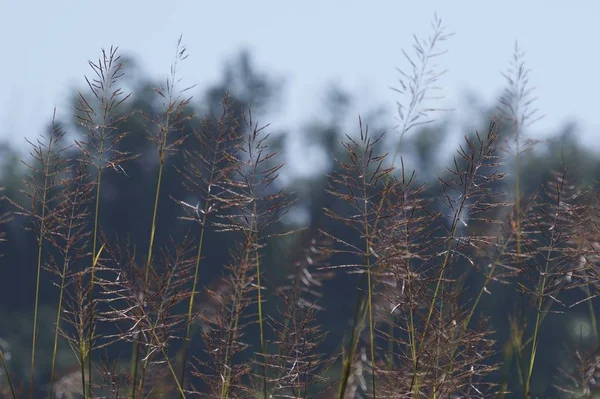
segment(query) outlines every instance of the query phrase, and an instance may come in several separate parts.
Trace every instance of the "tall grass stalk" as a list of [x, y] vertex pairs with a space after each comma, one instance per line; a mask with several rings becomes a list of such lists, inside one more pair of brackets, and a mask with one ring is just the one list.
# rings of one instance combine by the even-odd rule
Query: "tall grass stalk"
[[[439, 71], [436, 66], [429, 66], [431, 60], [444, 54], [446, 50], [438, 50], [440, 43], [445, 41], [454, 34], [446, 33], [442, 21], [436, 14], [432, 23], [433, 35], [427, 40], [422, 40], [414, 36], [415, 57], [409, 56], [405, 49], [401, 51], [411, 67], [412, 73], [408, 74], [398, 67], [397, 69], [401, 76], [399, 80], [399, 86], [391, 88], [407, 102], [397, 101], [397, 107], [400, 124], [399, 139], [390, 164], [394, 167], [406, 134], [415, 128], [432, 123], [435, 120], [428, 117], [429, 112], [443, 111], [443, 109], [429, 106], [428, 101], [441, 99], [440, 95], [431, 97], [431, 93], [439, 88], [432, 85], [448, 71], [446, 70]], [[368, 312], [372, 363], [374, 360], [374, 345], [373, 334], [374, 328], [372, 316], [372, 271], [370, 265], [365, 276], [367, 287], [367, 296], [358, 299], [360, 304], [354, 320], [354, 327], [350, 340], [350, 349], [348, 355], [344, 363], [338, 398], [343, 399], [358, 343], [358, 338], [364, 327], [364, 322]], [[383, 210], [386, 198], [382, 196], [378, 205], [377, 215]], [[390, 185], [392, 174], [388, 174], [385, 179], [384, 186]], [[377, 216], [373, 228], [377, 228], [379, 221]], [[388, 343], [393, 346], [391, 335]], [[370, 251], [370, 245], [367, 241], [367, 251]], [[414, 360], [416, 368], [416, 351]], [[413, 323], [413, 314], [410, 318]]]
[[41, 139], [34, 142], [27, 140], [28, 144], [33, 148], [31, 155], [34, 161], [30, 164], [23, 161], [28, 170], [29, 174], [25, 181], [25, 189], [23, 193], [32, 202], [28, 209], [8, 197], [8, 202], [17, 208], [16, 214], [28, 218], [31, 222], [36, 235], [36, 249], [37, 257], [33, 324], [32, 335], [32, 343], [29, 374], [29, 384], [30, 398], [34, 396], [35, 365], [38, 331], [38, 322], [40, 282], [44, 259], [43, 249], [47, 240], [51, 239], [51, 228], [47, 224], [53, 219], [57, 201], [55, 193], [61, 187], [60, 175], [64, 170], [64, 162], [61, 158], [67, 147], [62, 147], [62, 140], [65, 133], [56, 127], [55, 112], [52, 121], [52, 129]]
[[[534, 89], [529, 84], [529, 76], [530, 70], [526, 68], [524, 59], [525, 53], [515, 41], [513, 56], [508, 70], [502, 73], [508, 83], [504, 93], [500, 100], [500, 110], [502, 115], [509, 123], [515, 146], [514, 152], [515, 180], [515, 207], [513, 220], [516, 243], [517, 259], [520, 259], [522, 253], [521, 204], [521, 154], [524, 149], [522, 143], [523, 130], [544, 116], [539, 115], [538, 110], [532, 107], [535, 99], [532, 95]], [[529, 390], [530, 381], [534, 363], [539, 330], [541, 304], [538, 300], [536, 320], [533, 336], [533, 345], [527, 374], [525, 382], [525, 389], [526, 395], [530, 395]], [[542, 290], [544, 289], [546, 282], [544, 277], [541, 284]]]
[[[192, 193], [198, 195], [204, 203], [203, 209], [199, 205], [193, 205], [181, 200], [175, 200], [188, 215], [180, 218], [198, 224], [200, 229], [195, 260], [193, 281], [188, 304], [186, 327], [181, 360], [182, 367], [180, 379], [182, 385], [185, 389], [185, 382], [190, 342], [192, 338], [192, 324], [195, 316], [196, 300], [205, 239], [210, 222], [218, 215], [219, 204], [223, 199], [224, 187], [236, 167], [236, 162], [232, 158], [238, 138], [239, 124], [233, 115], [232, 107], [227, 95], [225, 95], [220, 116], [209, 115], [203, 121], [199, 130], [194, 130], [194, 137], [202, 150], [197, 152], [184, 150], [185, 167], [177, 170], [183, 178], [185, 187]], [[207, 150], [208, 156], [202, 152]]]
[[[107, 51], [103, 50], [97, 62], [88, 62], [95, 75], [91, 80], [85, 77], [86, 82], [93, 98], [88, 100], [82, 93], [78, 98], [76, 121], [88, 132], [88, 141], [74, 141], [89, 163], [96, 169], [95, 200], [92, 234], [89, 291], [89, 304], [91, 308], [89, 324], [88, 348], [88, 358], [80, 360], [87, 363], [88, 381], [88, 395], [92, 395], [92, 376], [93, 332], [94, 318], [96, 270], [98, 255], [98, 235], [99, 231], [101, 186], [104, 168], [109, 167], [118, 170], [119, 164], [129, 159], [128, 155], [114, 150], [114, 146], [124, 137], [124, 133], [116, 134], [119, 125], [125, 118], [118, 114], [119, 107], [129, 98], [130, 94], [124, 95], [123, 91], [117, 85], [124, 74], [122, 62], [116, 47], [112, 47]], [[85, 374], [81, 377], [85, 382]], [[92, 101], [98, 101], [98, 106]]]
[[[37, 269], [35, 289], [35, 296], [34, 315], [32, 335], [32, 347], [30, 369], [30, 398], [33, 399], [34, 389], [35, 354], [37, 341], [37, 328], [38, 316], [40, 279], [42, 268], [42, 250], [46, 232], [45, 227], [47, 204], [49, 193], [49, 188], [53, 185], [50, 180], [52, 176], [51, 172], [54, 166], [49, 158], [53, 155], [53, 148], [54, 140], [50, 136], [48, 145], [47, 158], [44, 158], [43, 151], [40, 146], [38, 154], [40, 157], [39, 159], [43, 165], [43, 184], [41, 190], [41, 204], [40, 225], [37, 240]], [[33, 205], [35, 210], [36, 204], [34, 199]]]
[[[171, 67], [170, 76], [164, 87], [155, 91], [165, 101], [163, 105], [163, 113], [157, 121], [153, 115], [145, 116], [151, 125], [156, 127], [157, 133], [153, 132], [151, 127], [147, 133], [150, 140], [156, 147], [158, 151], [159, 166], [154, 199], [153, 212], [150, 226], [150, 233], [145, 268], [144, 288], [148, 286], [150, 272], [152, 267], [159, 201], [165, 165], [168, 155], [180, 145], [185, 138], [179, 138], [171, 142], [169, 139], [173, 132], [182, 128], [182, 124], [189, 118], [182, 115], [186, 107], [191, 101], [191, 97], [181, 98], [182, 94], [192, 89], [194, 85], [175, 91], [180, 80], [177, 76], [178, 64], [187, 58], [187, 50], [182, 44], [182, 37], [177, 41], [175, 59]], [[132, 356], [132, 396], [135, 397], [140, 351], [140, 340], [142, 334], [138, 334], [138, 339], [134, 344]], [[145, 359], [142, 371], [142, 377], [139, 382], [141, 387], [149, 359], [149, 355]], [[175, 376], [179, 387], [179, 378]]]

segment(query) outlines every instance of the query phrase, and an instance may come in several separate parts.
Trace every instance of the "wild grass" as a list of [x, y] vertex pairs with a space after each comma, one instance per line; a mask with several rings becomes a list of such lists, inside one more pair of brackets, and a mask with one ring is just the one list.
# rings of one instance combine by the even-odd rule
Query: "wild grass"
[[[21, 266], [36, 268], [34, 311], [28, 387], [12, 371], [0, 346], [0, 359], [5, 375], [0, 390], [5, 397], [39, 396], [36, 364], [39, 333], [53, 334], [51, 369], [45, 394], [50, 398], [168, 398], [172, 397], [351, 398], [483, 398], [519, 394], [526, 398], [535, 396], [533, 386], [545, 319], [549, 314], [584, 307], [593, 323], [594, 345], [571, 349], [576, 361], [562, 372], [555, 390], [571, 397], [589, 397], [597, 391], [598, 335], [593, 300], [598, 293], [599, 227], [598, 189], [577, 184], [566, 168], [558, 170], [531, 195], [523, 197], [521, 159], [534, 141], [526, 140], [526, 128], [538, 118], [522, 50], [516, 45], [498, 112], [485, 130], [466, 133], [447, 171], [434, 183], [424, 184], [403, 164], [404, 136], [435, 120], [437, 81], [446, 73], [432, 63], [447, 51], [441, 47], [450, 36], [436, 15], [429, 40], [414, 39], [414, 55], [403, 52], [409, 68], [401, 70], [397, 87], [399, 123], [393, 152], [359, 119], [358, 133], [344, 136], [325, 194], [332, 200], [322, 211], [328, 222], [320, 229], [283, 226], [282, 219], [296, 205], [296, 197], [277, 183], [283, 163], [264, 126], [225, 95], [219, 115], [195, 116], [188, 87], [181, 89], [178, 66], [188, 56], [180, 38], [168, 81], [154, 92], [160, 104], [153, 114], [121, 112], [130, 97], [119, 88], [125, 69], [116, 47], [102, 52], [98, 62], [90, 64], [95, 77], [86, 80], [90, 92], [80, 94], [75, 111], [76, 122], [87, 131], [87, 139], [72, 141], [55, 120], [51, 132], [29, 143], [33, 150], [24, 192], [29, 204], [7, 199], [15, 214], [28, 220], [27, 230], [36, 240], [37, 264]], [[125, 152], [118, 143], [135, 132], [123, 131], [128, 119], [141, 117], [158, 166], [154, 192], [137, 194], [153, 200], [147, 246], [139, 250], [124, 231], [113, 237], [103, 231], [100, 200], [106, 173], [127, 174], [128, 162], [143, 154]], [[326, 297], [337, 293], [332, 284], [340, 274], [359, 275], [354, 317], [336, 351], [325, 350], [328, 331]], [[500, 343], [482, 301], [497, 290], [518, 292], [523, 301], [522, 313], [510, 315], [511, 335]], [[40, 278], [53, 278], [58, 294], [53, 332], [39, 332]], [[265, 266], [267, 249], [293, 236], [294, 253], [281, 256], [281, 268], [289, 261], [287, 278], [275, 287]], [[221, 235], [230, 257], [216, 283], [205, 277], [215, 265], [205, 254], [208, 234]], [[175, 166], [178, 178], [198, 203], [163, 193], [169, 157], [179, 155], [183, 161]], [[188, 225], [186, 236], [157, 247], [156, 236], [161, 221], [179, 218]], [[60, 341], [70, 345], [78, 366], [70, 370], [57, 370], [57, 352]], [[168, 196], [180, 207], [180, 216], [161, 212]], [[574, 303], [567, 303], [566, 291], [577, 290], [584, 296]], [[431, 185], [439, 184], [441, 195], [432, 197]]]

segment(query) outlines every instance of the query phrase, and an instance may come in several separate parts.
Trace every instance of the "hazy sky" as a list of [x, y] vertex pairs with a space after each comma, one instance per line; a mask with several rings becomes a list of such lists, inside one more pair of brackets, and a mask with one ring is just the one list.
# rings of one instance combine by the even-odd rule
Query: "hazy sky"
[[446, 97], [444, 105], [456, 108], [461, 119], [467, 118], [463, 101], [465, 92], [472, 91], [486, 104], [492, 104], [505, 84], [500, 72], [507, 67], [516, 38], [527, 53], [528, 66], [532, 69], [531, 82], [537, 87], [538, 107], [547, 117], [532, 127], [536, 132], [553, 133], [565, 122], [575, 120], [580, 125], [582, 137], [591, 145], [600, 148], [600, 115], [596, 100], [600, 87], [596, 43], [600, 33], [600, 3], [596, 1], [411, 1], [277, 1], [273, 0], [233, 1], [36, 0], [32, 1], [0, 0], [0, 38], [2, 57], [0, 71], [3, 81], [0, 92], [0, 136], [23, 144], [23, 137], [34, 137], [51, 117], [54, 105], [60, 114], [70, 114], [65, 100], [73, 87], [82, 87], [84, 75], [91, 73], [86, 61], [98, 59], [100, 48], [118, 44], [123, 53], [135, 55], [144, 71], [152, 75], [166, 76], [173, 58], [176, 41], [181, 34], [190, 54], [180, 71], [186, 82], [199, 84], [199, 89], [218, 80], [223, 63], [244, 47], [252, 50], [257, 66], [286, 79], [284, 114], [274, 116], [275, 127], [293, 129], [319, 112], [325, 89], [330, 82], [337, 82], [360, 96], [355, 115], [383, 102], [393, 112], [396, 95], [389, 89], [397, 80], [396, 66], [407, 66], [400, 50], [412, 46], [412, 33], [422, 37], [430, 34], [433, 15], [436, 11], [454, 36], [448, 42], [449, 53], [440, 60], [450, 71], [442, 80]]

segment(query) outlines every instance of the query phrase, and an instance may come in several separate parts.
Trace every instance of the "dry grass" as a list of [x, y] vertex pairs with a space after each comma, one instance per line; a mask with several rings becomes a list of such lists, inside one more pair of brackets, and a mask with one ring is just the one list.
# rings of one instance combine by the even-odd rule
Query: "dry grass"
[[[178, 87], [177, 65], [187, 56], [180, 40], [167, 84], [155, 91], [163, 106], [156, 115], [143, 115], [158, 165], [154, 203], [146, 255], [141, 255], [128, 239], [107, 236], [102, 230], [99, 204], [104, 173], [126, 173], [128, 162], [140, 155], [121, 152], [118, 143], [128, 135], [120, 129], [130, 116], [119, 111], [129, 97], [118, 88], [124, 68], [115, 48], [102, 53], [98, 63], [90, 63], [95, 76], [88, 81], [90, 96], [80, 95], [75, 117], [88, 132], [88, 140], [71, 142], [60, 128], [34, 142], [25, 194], [31, 202], [26, 206], [9, 199], [18, 215], [27, 217], [37, 248], [37, 279], [29, 385], [5, 377], [0, 388], [4, 397], [23, 397], [18, 385], [33, 398], [38, 333], [38, 314], [40, 278], [52, 277], [59, 291], [48, 397], [65, 398], [177, 397], [346, 398], [464, 398], [503, 396], [512, 390], [530, 398], [541, 333], [547, 314], [583, 306], [596, 324], [592, 300], [600, 287], [597, 270], [600, 257], [597, 193], [572, 183], [566, 170], [558, 171], [529, 198], [522, 198], [520, 158], [530, 144], [524, 130], [536, 117], [522, 51], [516, 47], [499, 113], [486, 131], [466, 134], [446, 174], [438, 179], [443, 195], [435, 199], [402, 164], [402, 139], [408, 132], [433, 121], [435, 83], [443, 74], [431, 61], [446, 51], [440, 47], [450, 36], [436, 16], [430, 40], [415, 39], [413, 57], [404, 52], [409, 68], [399, 72], [399, 145], [393, 154], [382, 150], [382, 136], [374, 137], [360, 120], [358, 135], [346, 135], [325, 195], [344, 206], [323, 209], [329, 221], [321, 230], [276, 231], [284, 215], [294, 207], [294, 197], [276, 185], [282, 161], [269, 145], [268, 127], [257, 124], [249, 111], [240, 112], [224, 97], [220, 115], [207, 115], [191, 135], [185, 125], [194, 119], [188, 89]], [[185, 162], [176, 168], [184, 186], [200, 200], [196, 205], [174, 197], [190, 230], [185, 239], [163, 247], [155, 246], [157, 219], [172, 216], [160, 213], [165, 164], [172, 154], [181, 154]], [[344, 272], [360, 275], [355, 316], [337, 353], [322, 349], [329, 325], [319, 323], [332, 309], [322, 308], [323, 296], [336, 294], [325, 282]], [[500, 285], [519, 291], [535, 319], [512, 316], [512, 334], [506, 342], [497, 342], [480, 303]], [[575, 397], [588, 397], [598, 390], [598, 357], [573, 349], [576, 362], [564, 371], [557, 390]], [[268, 270], [264, 270], [265, 249], [279, 236], [300, 235], [289, 277], [280, 287], [268, 288]], [[218, 282], [206, 281], [205, 235], [225, 234], [231, 256]], [[69, 342], [79, 366], [70, 370], [56, 370], [58, 340]], [[100, 357], [126, 342], [131, 348], [129, 369], [115, 357]], [[567, 290], [583, 291], [585, 298], [572, 305], [561, 298]], [[4, 377], [16, 376], [0, 347]], [[515, 386], [502, 378], [501, 369], [519, 375]], [[466, 281], [479, 281], [475, 295], [467, 296]], [[195, 140], [200, 151], [188, 150], [187, 143]], [[198, 341], [205, 352], [192, 351]], [[265, 306], [275, 300], [277, 308]]]

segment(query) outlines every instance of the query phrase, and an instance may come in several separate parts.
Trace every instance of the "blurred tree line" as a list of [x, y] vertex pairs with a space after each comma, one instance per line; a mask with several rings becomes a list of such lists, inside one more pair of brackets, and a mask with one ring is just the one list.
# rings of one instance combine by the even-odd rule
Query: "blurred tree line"
[[[276, 126], [267, 128], [271, 134], [269, 145], [282, 153], [282, 162], [289, 151], [301, 152], [308, 148], [326, 156], [325, 168], [316, 174], [295, 174], [296, 164], [285, 163], [285, 190], [293, 192], [297, 200], [293, 211], [272, 229], [284, 231], [297, 227], [307, 227], [304, 232], [276, 239], [267, 248], [264, 259], [265, 287], [276, 287], [291, 269], [294, 260], [307, 237], [311, 237], [326, 224], [329, 232], [350, 242], [357, 239], [341, 225], [337, 226], [323, 215], [323, 207], [337, 209], [340, 214], [347, 205], [326, 195], [327, 177], [337, 167], [333, 159], [345, 156], [339, 143], [344, 134], [355, 135], [359, 129], [355, 115], [350, 114], [353, 104], [353, 95], [336, 86], [327, 90], [322, 114], [293, 131], [278, 131]], [[151, 116], [157, 113], [154, 90], [158, 82], [143, 74], [132, 59], [127, 59], [125, 82], [133, 93], [120, 112], [126, 115], [136, 111], [121, 128], [131, 133], [119, 142], [117, 150], [141, 155], [123, 165], [124, 170], [107, 173], [103, 185], [100, 206], [102, 231], [110, 238], [128, 238], [143, 253], [148, 241], [158, 166], [156, 151], [143, 133], [145, 120], [139, 111]], [[9, 343], [13, 354], [23, 350], [27, 360], [36, 271], [36, 239], [23, 228], [27, 224], [22, 216], [15, 216], [1, 228], [6, 232], [0, 259], [0, 338]], [[223, 97], [228, 93], [232, 108], [241, 119], [248, 108], [261, 123], [268, 123], [268, 117], [281, 101], [283, 81], [258, 71], [249, 52], [242, 52], [224, 67], [221, 80], [193, 100], [186, 112], [200, 117], [185, 122], [184, 135], [191, 134], [206, 113], [220, 114]], [[600, 176], [600, 157], [578, 144], [576, 125], [557, 128], [552, 139], [539, 144], [524, 156], [521, 169], [524, 195], [530, 194], [551, 178], [551, 172], [567, 168], [581, 186], [592, 185]], [[400, 155], [405, 158], [409, 173], [413, 168], [420, 183], [430, 182], [425, 195], [432, 198], [442, 198], [442, 186], [436, 183], [436, 177], [447, 173], [441, 159], [448, 159], [443, 153], [449, 149], [439, 143], [447, 143], [452, 134], [448, 124], [436, 123], [419, 128], [403, 140]], [[178, 219], [185, 211], [172, 198], [183, 199], [190, 204], [198, 202], [183, 186], [181, 177], [176, 170], [184, 161], [182, 153], [177, 151], [169, 159], [163, 186], [156, 240], [157, 247], [196, 233], [185, 221]], [[343, 327], [352, 319], [359, 276], [340, 274], [326, 284], [322, 306], [332, 311], [320, 320], [330, 334], [325, 346], [331, 351], [338, 350]], [[520, 305], [518, 294], [508, 287], [490, 287], [492, 294], [485, 297], [482, 306], [492, 317], [490, 323], [502, 342], [508, 333], [508, 315], [513, 314]], [[548, 370], [538, 366], [538, 373], [551, 372], [560, 363], [568, 326], [557, 317], [550, 316], [542, 333], [541, 347], [554, 349], [541, 352], [540, 365], [548, 364]], [[4, 144], [0, 149], [3, 174], [0, 183], [5, 195], [23, 203], [26, 199], [20, 192], [24, 174], [17, 152]], [[201, 283], [206, 287], [218, 279], [228, 258], [227, 235], [209, 234], [205, 239], [205, 257], [213, 267], [203, 269]], [[387, 133], [380, 150], [385, 152], [399, 144], [393, 130], [387, 127], [388, 116], [375, 106], [363, 115], [363, 123], [368, 124], [373, 136]], [[50, 279], [42, 279], [41, 302], [54, 309], [56, 292]], [[46, 318], [42, 313], [41, 351], [50, 350], [51, 334], [43, 334], [53, 327], [49, 310]], [[472, 117], [484, 132], [497, 111], [490, 109]], [[87, 133], [71, 121], [58, 121], [73, 138], [82, 138]], [[465, 290], [476, 292], [479, 275], [475, 274], [472, 281], [465, 282]], [[194, 150], [197, 143], [190, 141], [183, 144], [186, 149]], [[510, 192], [510, 180], [504, 183], [503, 191]], [[347, 132], [349, 122], [356, 121], [354, 130]], [[474, 131], [463, 131], [464, 135], [472, 136]], [[28, 364], [26, 359], [21, 366], [25, 370]], [[78, 96], [73, 93], [73, 105]]]

